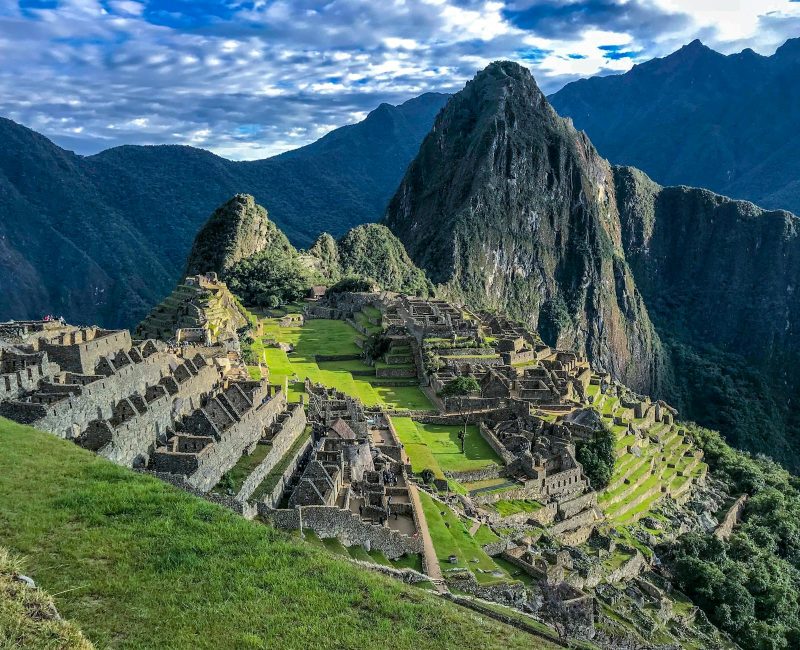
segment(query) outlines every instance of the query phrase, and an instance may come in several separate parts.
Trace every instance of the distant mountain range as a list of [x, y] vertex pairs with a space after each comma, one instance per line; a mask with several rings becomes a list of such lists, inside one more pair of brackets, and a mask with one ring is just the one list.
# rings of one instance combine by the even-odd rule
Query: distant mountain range
[[749, 200], [764, 207], [800, 212], [800, 57], [800, 39], [790, 39], [771, 56], [762, 56], [749, 49], [727, 56], [710, 49], [697, 40], [666, 57], [639, 64], [625, 74], [591, 78], [572, 83], [548, 98], [559, 114], [572, 118], [577, 129], [586, 131], [602, 155], [614, 163], [636, 166], [661, 184], [705, 187], [727, 196]]
[[339, 236], [355, 225], [379, 220], [409, 161], [449, 96], [429, 93], [397, 106], [382, 104], [360, 123], [335, 130], [313, 144], [263, 161], [231, 162], [206, 151], [184, 146], [121, 146], [87, 158], [63, 150], [44, 137], [7, 119], [0, 119], [0, 280], [0, 319], [38, 317], [48, 312], [63, 316], [74, 322], [97, 322], [107, 326], [133, 326], [171, 289], [182, 272], [194, 235], [212, 211], [236, 193], [248, 193], [269, 207], [271, 216], [295, 245], [308, 247], [323, 230]]

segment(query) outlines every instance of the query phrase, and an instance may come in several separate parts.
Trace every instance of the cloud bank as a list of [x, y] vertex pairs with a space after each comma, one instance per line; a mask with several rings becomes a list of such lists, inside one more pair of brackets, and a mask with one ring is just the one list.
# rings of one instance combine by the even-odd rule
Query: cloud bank
[[86, 154], [121, 144], [173, 143], [199, 146], [233, 159], [261, 158], [306, 144], [336, 127], [359, 120], [381, 102], [398, 103], [427, 91], [453, 92], [493, 59], [508, 58], [529, 66], [543, 90], [551, 93], [567, 82], [583, 76], [623, 72], [638, 62], [667, 54], [696, 37], [724, 53], [750, 47], [767, 55], [800, 28], [800, 3], [789, 0], [387, 0], [20, 0], [0, 0], [0, 114], [40, 131], [64, 147]]

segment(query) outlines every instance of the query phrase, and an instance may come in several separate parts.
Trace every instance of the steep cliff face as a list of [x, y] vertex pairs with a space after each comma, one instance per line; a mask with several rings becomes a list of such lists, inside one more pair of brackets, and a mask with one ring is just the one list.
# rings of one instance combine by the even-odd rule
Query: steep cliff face
[[662, 188], [639, 171], [629, 168], [617, 168], [615, 175], [625, 251], [639, 287], [651, 309], [660, 313], [670, 311], [692, 316], [686, 323], [700, 340], [770, 362], [800, 346], [800, 301], [797, 297], [800, 279], [800, 219], [786, 211], [766, 211], [748, 202], [731, 200], [706, 190], [680, 186]]
[[721, 430], [734, 445], [769, 454], [796, 469], [800, 466], [800, 418], [797, 414], [797, 395], [800, 388], [800, 301], [797, 296], [800, 279], [800, 219], [785, 211], [765, 211], [748, 202], [732, 200], [705, 190], [680, 186], [663, 188], [636, 169], [621, 166], [614, 171], [621, 220], [623, 245], [638, 286], [645, 299], [657, 329], [668, 350], [674, 378], [664, 386], [664, 394], [689, 417]]
[[277, 249], [287, 253], [294, 250], [284, 233], [269, 219], [266, 209], [256, 203], [252, 195], [238, 194], [217, 208], [198, 233], [195, 239], [187, 262], [186, 275], [191, 275], [212, 271], [222, 274], [229, 270], [238, 262], [268, 249]]
[[624, 256], [612, 169], [585, 137], [555, 113], [527, 70], [511, 62], [495, 62], [479, 74], [442, 110], [389, 206], [385, 222], [405, 245], [412, 259], [451, 295], [478, 307], [502, 309], [538, 328], [547, 342], [584, 351], [592, 361], [639, 390], [653, 391], [660, 381], [661, 347]]

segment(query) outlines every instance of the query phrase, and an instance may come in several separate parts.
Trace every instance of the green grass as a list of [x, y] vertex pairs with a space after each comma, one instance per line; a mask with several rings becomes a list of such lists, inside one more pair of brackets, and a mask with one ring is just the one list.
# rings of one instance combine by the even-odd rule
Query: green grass
[[26, 648], [70, 650], [91, 650], [92, 646], [83, 635], [76, 625], [57, 617], [53, 608], [53, 602], [50, 596], [40, 589], [33, 589], [17, 580], [17, 575], [30, 573], [23, 559], [10, 553], [4, 548], [0, 546], [0, 648]]
[[238, 493], [247, 478], [252, 472], [264, 459], [272, 448], [271, 445], [263, 444], [258, 444], [252, 454], [249, 455], [243, 454], [235, 466], [226, 473], [231, 482], [231, 488], [234, 493]]
[[[419, 491], [425, 517], [437, 556], [444, 572], [449, 568], [465, 568], [473, 571], [478, 581], [484, 583], [506, 582], [511, 578], [483, 550], [478, 542], [471, 536], [461, 520], [450, 508], [434, 500], [425, 491]], [[504, 577], [500, 578], [485, 573], [475, 572], [477, 568], [490, 571], [501, 571]], [[456, 555], [457, 563], [451, 564], [448, 559], [450, 555]]]
[[185, 493], [157, 479], [121, 468], [54, 436], [0, 419], [0, 545], [26, 556], [35, 581], [53, 595], [61, 615], [74, 621], [97, 647], [132, 648], [350, 648], [385, 647], [388, 638], [393, 648], [531, 648], [531, 637], [506, 626], [482, 619], [426, 592], [361, 569], [320, 549]]
[[283, 474], [302, 446], [307, 441], [311, 434], [311, 427], [307, 426], [305, 431], [298, 438], [275, 466], [270, 471], [256, 488], [248, 500], [255, 503], [274, 490]]
[[537, 501], [531, 500], [502, 500], [492, 504], [497, 511], [503, 517], [519, 513], [530, 513], [538, 511], [543, 507], [542, 504]]
[[501, 538], [492, 531], [486, 524], [482, 524], [476, 532], [474, 536], [475, 541], [482, 546], [499, 541]]
[[361, 335], [346, 322], [336, 320], [310, 319], [301, 327], [280, 327], [277, 319], [266, 318], [261, 320], [264, 330], [263, 339], [293, 344], [294, 351], [288, 354], [278, 348], [264, 346], [263, 340], [257, 340], [252, 347], [254, 354], [268, 365], [271, 383], [281, 385], [285, 378], [298, 378], [298, 382], [289, 386], [289, 400], [299, 401], [305, 378], [340, 390], [359, 399], [367, 406], [379, 405], [383, 407], [418, 410], [432, 410], [431, 403], [417, 385], [395, 386], [379, 386], [375, 377], [352, 375], [353, 371], [374, 371], [372, 367], [357, 360], [353, 361], [317, 362], [316, 355], [360, 355], [361, 349], [354, 343]]
[[406, 417], [393, 417], [392, 421], [399, 437], [405, 448], [415, 473], [427, 468], [432, 469], [438, 478], [442, 478], [444, 472], [473, 470], [495, 465], [502, 464], [502, 460], [483, 438], [475, 425], [468, 425], [465, 441], [464, 453], [461, 452], [461, 442], [458, 438], [459, 432], [463, 431], [463, 426], [455, 425], [436, 425], [420, 423]]

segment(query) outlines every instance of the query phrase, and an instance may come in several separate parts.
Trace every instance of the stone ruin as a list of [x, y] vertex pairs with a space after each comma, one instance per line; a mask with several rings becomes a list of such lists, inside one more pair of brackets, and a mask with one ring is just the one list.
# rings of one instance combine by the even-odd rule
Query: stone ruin
[[204, 345], [173, 347], [151, 339], [134, 343], [128, 330], [110, 331], [95, 327], [75, 327], [56, 321], [28, 321], [0, 324], [0, 364], [0, 415], [73, 441], [119, 464], [185, 477], [187, 484], [202, 492], [209, 491], [246, 451], [260, 442], [276, 445], [290, 445], [305, 427], [305, 413], [286, 403], [285, 393], [263, 381], [256, 382], [243, 379], [240, 366], [230, 362], [228, 350]]
[[335, 537], [347, 546], [356, 544], [379, 550], [392, 558], [421, 551], [417, 514], [410, 496], [406, 467], [402, 460], [401, 446], [392, 432], [388, 418], [379, 411], [366, 411], [359, 401], [306, 380], [306, 389], [309, 399], [309, 420], [312, 425], [313, 446], [305, 466], [299, 468], [296, 484], [289, 497], [289, 510], [274, 510], [261, 513], [275, 524], [283, 527], [312, 529], [320, 538]]

